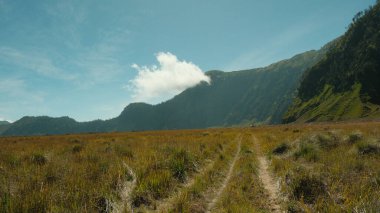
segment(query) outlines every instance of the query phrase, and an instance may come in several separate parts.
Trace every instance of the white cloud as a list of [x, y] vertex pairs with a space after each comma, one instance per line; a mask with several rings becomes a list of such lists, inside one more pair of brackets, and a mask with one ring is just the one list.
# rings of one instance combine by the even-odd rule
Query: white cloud
[[198, 84], [202, 81], [204, 81], [210, 84], [211, 80], [208, 76], [204, 74], [200, 68], [191, 62], [181, 61], [174, 55], [168, 52], [167, 53], [161, 52], [156, 55], [159, 66], [153, 66], [149, 67], [145, 66], [139, 66], [135, 64], [132, 67], [138, 71], [138, 75], [134, 79], [130, 81], [133, 92], [134, 101], [143, 101], [153, 103], [157, 103], [166, 100], [183, 91]]

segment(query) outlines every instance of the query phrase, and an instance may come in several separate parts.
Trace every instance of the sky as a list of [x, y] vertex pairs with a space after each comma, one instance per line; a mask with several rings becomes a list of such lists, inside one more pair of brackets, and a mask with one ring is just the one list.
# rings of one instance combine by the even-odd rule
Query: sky
[[133, 102], [159, 103], [202, 81], [212, 84], [204, 72], [210, 70], [230, 71], [262, 67], [311, 49], [318, 49], [328, 42], [343, 34], [355, 14], [375, 3], [375, 0], [289, 0], [285, 1], [273, 0], [159, 0], [109, 0], [105, 1], [93, 0], [36, 0], [32, 1], [18, 0], [0, 0], [0, 120], [15, 121], [26, 115], [33, 116], [45, 115], [54, 117], [68, 116], [80, 121], [99, 119], [107, 119], [118, 116], [126, 105]]

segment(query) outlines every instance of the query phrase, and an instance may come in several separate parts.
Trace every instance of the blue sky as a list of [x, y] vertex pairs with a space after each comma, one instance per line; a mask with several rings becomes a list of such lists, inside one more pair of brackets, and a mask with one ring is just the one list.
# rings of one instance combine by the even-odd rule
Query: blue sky
[[[0, 119], [15, 121], [25, 115], [69, 116], [80, 121], [111, 118], [117, 116], [127, 104], [137, 100], [155, 103], [165, 100], [189, 86], [196, 79], [208, 81], [198, 72], [216, 69], [228, 71], [260, 67], [311, 49], [318, 49], [326, 43], [343, 34], [354, 15], [375, 2], [375, 0], [290, 0], [286, 1], [272, 0], [195, 0], [188, 1], [174, 0], [149, 1], [145, 0], [76, 0], [36, 0], [32, 1], [16, 0], [0, 0]], [[177, 84], [185, 79], [167, 77], [175, 68], [180, 68], [195, 73], [187, 83]], [[162, 91], [152, 97], [152, 91]], [[166, 85], [161, 84], [163, 78]]]

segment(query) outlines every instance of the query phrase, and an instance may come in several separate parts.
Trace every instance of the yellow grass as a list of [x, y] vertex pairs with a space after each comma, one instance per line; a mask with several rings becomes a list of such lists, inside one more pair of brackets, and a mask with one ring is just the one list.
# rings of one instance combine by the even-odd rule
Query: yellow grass
[[[165, 131], [73, 135], [28, 137], [10, 137], [0, 138], [0, 212], [109, 212], [117, 210], [124, 212], [149, 212], [153, 211], [166, 212], [205, 212], [213, 201], [211, 212], [269, 212], [268, 195], [258, 173], [258, 155], [265, 155], [268, 159], [273, 178], [280, 181], [281, 208], [285, 211], [359, 212], [364, 211], [370, 212], [380, 208], [379, 198], [380, 194], [380, 123], [357, 123], [264, 126], [253, 128], [244, 128]], [[239, 140], [242, 146], [233, 169], [231, 163], [235, 156]], [[229, 169], [233, 172], [226, 182]], [[224, 182], [224, 189], [220, 190]]]

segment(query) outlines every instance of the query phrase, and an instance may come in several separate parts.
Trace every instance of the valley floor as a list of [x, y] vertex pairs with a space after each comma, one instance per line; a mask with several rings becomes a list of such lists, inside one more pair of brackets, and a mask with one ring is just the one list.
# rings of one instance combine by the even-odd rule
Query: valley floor
[[374, 212], [380, 208], [380, 122], [361, 122], [359, 123], [329, 123], [306, 125], [284, 125], [249, 128], [237, 128], [117, 133], [68, 135], [32, 137], [0, 137], [0, 212], [7, 212], [316, 212]]

